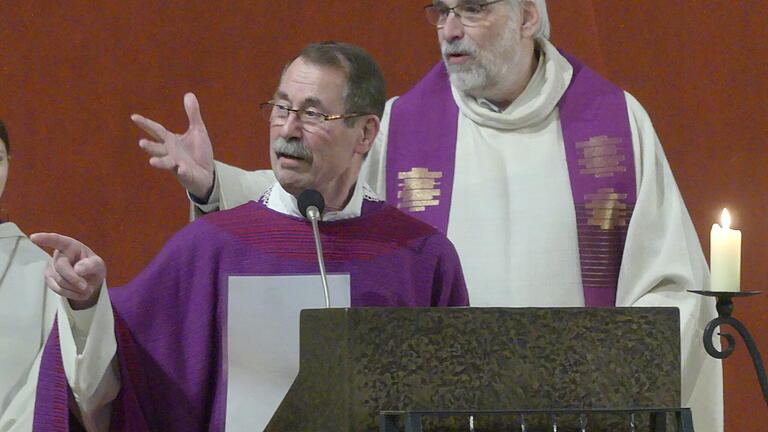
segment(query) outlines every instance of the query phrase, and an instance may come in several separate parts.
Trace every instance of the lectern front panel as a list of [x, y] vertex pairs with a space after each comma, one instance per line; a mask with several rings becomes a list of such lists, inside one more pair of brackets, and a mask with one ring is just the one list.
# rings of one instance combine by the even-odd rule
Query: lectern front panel
[[[350, 308], [302, 311], [301, 320], [300, 374], [268, 426], [267, 431], [378, 432], [378, 413], [383, 410], [494, 410], [582, 408], [586, 409], [680, 407], [680, 369], [679, 314], [677, 308]], [[607, 418], [592, 421], [593, 430], [627, 430], [628, 420]], [[453, 419], [431, 426], [434, 431], [468, 430], [465, 420]], [[497, 420], [510, 428], [516, 419]], [[638, 431], [642, 430], [642, 419], [638, 418]], [[532, 422], [547, 423], [546, 418]]]

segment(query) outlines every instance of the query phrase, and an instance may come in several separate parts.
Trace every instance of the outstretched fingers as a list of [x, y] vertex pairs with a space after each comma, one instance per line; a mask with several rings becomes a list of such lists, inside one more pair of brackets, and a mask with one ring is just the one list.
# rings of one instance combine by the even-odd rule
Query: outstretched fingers
[[149, 160], [150, 165], [156, 168], [166, 170], [171, 170], [176, 171], [179, 165], [177, 161], [172, 157], [168, 155], [164, 156], [160, 156], [152, 157]]
[[163, 142], [167, 140], [169, 136], [174, 135], [165, 128], [165, 127], [158, 123], [154, 121], [144, 117], [138, 114], [132, 114], [131, 119], [136, 125], [147, 133], [155, 139], [155, 140]]
[[164, 143], [155, 142], [147, 139], [139, 139], [139, 146], [148, 154], [153, 157], [159, 157], [166, 156], [168, 153], [167, 149]]
[[205, 130], [205, 126], [201, 114], [199, 103], [194, 93], [185, 93], [184, 100], [184, 106], [188, 117], [190, 129], [196, 129]]

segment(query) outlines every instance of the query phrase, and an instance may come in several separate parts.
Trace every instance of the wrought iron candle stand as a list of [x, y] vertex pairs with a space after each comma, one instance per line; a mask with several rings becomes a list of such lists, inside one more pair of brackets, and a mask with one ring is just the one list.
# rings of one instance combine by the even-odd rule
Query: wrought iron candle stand
[[734, 306], [733, 297], [745, 297], [760, 294], [762, 291], [740, 292], [710, 291], [689, 290], [689, 292], [711, 297], [716, 297], [717, 301], [716, 306], [719, 316], [708, 323], [703, 334], [703, 341], [705, 349], [710, 356], [719, 359], [724, 359], [730, 356], [735, 348], [735, 339], [731, 334], [721, 332], [717, 334], [727, 339], [727, 346], [722, 351], [715, 347], [713, 341], [713, 336], [716, 329], [724, 324], [728, 325], [736, 329], [746, 344], [755, 369], [766, 404], [768, 406], [768, 381], [762, 359], [758, 349], [750, 333], [740, 321], [732, 317]]

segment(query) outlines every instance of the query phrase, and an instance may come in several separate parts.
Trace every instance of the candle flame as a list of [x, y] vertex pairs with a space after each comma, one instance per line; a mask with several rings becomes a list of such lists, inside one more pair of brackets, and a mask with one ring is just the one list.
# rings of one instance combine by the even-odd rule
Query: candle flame
[[721, 227], [724, 229], [730, 229], [731, 221], [731, 217], [727, 209], [728, 208], [724, 208], [721, 217]]

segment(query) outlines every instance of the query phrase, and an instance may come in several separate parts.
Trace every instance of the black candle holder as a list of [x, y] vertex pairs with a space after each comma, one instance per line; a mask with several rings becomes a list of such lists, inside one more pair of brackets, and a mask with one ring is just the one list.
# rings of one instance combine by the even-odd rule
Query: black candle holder
[[689, 290], [689, 292], [710, 297], [716, 297], [717, 301], [716, 306], [718, 313], [718, 317], [710, 321], [704, 330], [703, 341], [705, 349], [710, 356], [719, 359], [725, 359], [733, 353], [736, 343], [735, 339], [730, 333], [717, 333], [726, 339], [728, 345], [721, 351], [714, 346], [713, 337], [716, 328], [725, 324], [736, 329], [746, 344], [755, 369], [766, 404], [768, 406], [768, 380], [760, 353], [750, 333], [740, 321], [732, 317], [734, 307], [733, 298], [753, 296], [761, 293], [761, 291], [738, 292]]

